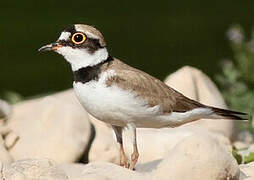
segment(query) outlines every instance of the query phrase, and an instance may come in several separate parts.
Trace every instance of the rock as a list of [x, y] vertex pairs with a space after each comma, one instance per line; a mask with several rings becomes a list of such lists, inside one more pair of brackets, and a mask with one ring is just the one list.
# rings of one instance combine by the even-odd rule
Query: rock
[[175, 146], [161, 162], [154, 171], [153, 175], [154, 179], [167, 180], [165, 179], [183, 180], [187, 180], [191, 179], [200, 180], [238, 180], [239, 178], [240, 172], [236, 161], [221, 142], [217, 140], [214, 136], [208, 133], [196, 133], [184, 139]]
[[253, 180], [254, 178], [254, 162], [253, 162], [246, 164], [242, 164], [239, 166], [242, 174], [241, 173], [241, 177], [240, 180]]
[[85, 180], [83, 179], [90, 180], [108, 180], [110, 179], [106, 177], [106, 174], [101, 175], [98, 173], [83, 173], [83, 171], [91, 165], [79, 164], [62, 164], [57, 167], [64, 172], [69, 178], [69, 180]]
[[[139, 153], [140, 154], [138, 162], [140, 163], [144, 163], [159, 159], [163, 159], [167, 154], [170, 150], [171, 150], [179, 143], [180, 143], [186, 138], [195, 134], [197, 134], [208, 133], [204, 129], [196, 127], [178, 127], [180, 128], [166, 129], [168, 128], [158, 129], [138, 129], [137, 132], [138, 143]], [[229, 139], [224, 136], [219, 134], [215, 134], [209, 133], [211, 137], [212, 136], [218, 140], [225, 148], [228, 152], [232, 152], [232, 148]], [[125, 136], [125, 141], [124, 146], [126, 153], [130, 158], [132, 151], [131, 137], [130, 139], [126, 134]], [[151, 141], [153, 145], [153, 148], [151, 148]]]
[[[74, 179], [73, 176], [70, 176], [70, 180], [84, 180], [82, 179], [91, 180], [120, 180], [118, 179], [125, 180], [131, 180], [129, 179], [136, 180], [145, 180], [145, 177], [147, 180], [147, 176], [141, 173], [135, 172], [119, 166], [111, 163], [101, 162], [92, 162], [94, 163], [90, 163], [85, 166], [84, 166], [82, 171], [79, 171], [79, 177], [76, 176]], [[68, 175], [69, 168], [65, 169]]]
[[[111, 163], [103, 162], [94, 162], [86, 165], [84, 164], [73, 163], [69, 164], [59, 164], [55, 166], [54, 167], [54, 171], [56, 171], [60, 172], [68, 177], [68, 180], [117, 180], [121, 179], [122, 180], [128, 180], [132, 179], [143, 180], [145, 176], [144, 174], [126, 169]], [[53, 168], [49, 168], [50, 171]]]
[[1, 162], [4, 163], [9, 163], [13, 162], [13, 159], [9, 153], [6, 148], [5, 143], [1, 135], [0, 137], [0, 164]]
[[[227, 107], [221, 94], [214, 83], [210, 79], [209, 77], [199, 70], [195, 68], [189, 66], [185, 66], [174, 73], [170, 75], [166, 78], [165, 83], [190, 98], [198, 101], [204, 104], [217, 107], [223, 108], [227, 108]], [[224, 134], [226, 137], [233, 138], [233, 121], [227, 120], [207, 120], [201, 119], [203, 120], [196, 121], [183, 126], [197, 126], [206, 128], [206, 129]]]
[[142, 163], [138, 163], [135, 167], [135, 171], [142, 173], [146, 173], [154, 171], [158, 168], [159, 164], [161, 163], [163, 159], [156, 159], [158, 160], [149, 161], [151, 162]]
[[10, 115], [11, 113], [12, 108], [11, 107], [6, 101], [0, 100], [0, 119], [3, 118], [4, 118]]
[[73, 163], [69, 164], [61, 164], [57, 165], [57, 168], [62, 171], [67, 175], [70, 180], [78, 180], [82, 177], [82, 173], [83, 169], [87, 166], [85, 164], [77, 163]]
[[[93, 162], [86, 165], [77, 164], [61, 165], [57, 167], [66, 173], [71, 180], [81, 180], [85, 179], [92, 180], [119, 180], [117, 179], [126, 180], [155, 180], [159, 179], [162, 180], [166, 179], [181, 180], [222, 180], [239, 180], [240, 172], [237, 163], [229, 151], [227, 146], [215, 135], [206, 131], [199, 131], [185, 137], [179, 142], [174, 145], [169, 151], [165, 152], [165, 157], [160, 160], [156, 160], [143, 164], [139, 164], [135, 167], [135, 171], [131, 171], [114, 164], [105, 162]], [[158, 144], [153, 144], [154, 149]]]
[[[227, 146], [214, 134], [207, 131], [193, 131], [184, 137], [169, 150], [165, 154], [164, 158], [160, 160], [156, 160], [145, 164], [140, 164], [132, 171], [111, 163], [105, 162], [93, 162], [86, 165], [82, 164], [56, 164], [50, 160], [40, 159], [21, 160], [9, 165], [4, 165], [0, 171], [2, 176], [9, 180], [16, 179], [14, 180], [43, 179], [56, 180], [60, 179], [67, 180], [117, 180], [158, 180], [170, 179], [179, 180], [187, 180], [191, 179], [200, 180], [206, 179], [207, 180], [238, 180], [240, 175], [239, 167], [229, 151]], [[153, 147], [157, 147], [157, 144], [153, 144]]]
[[11, 149], [16, 143], [19, 139], [19, 137], [17, 136], [18, 135], [12, 132], [11, 132], [6, 135], [4, 140], [5, 146], [7, 149]]
[[61, 162], [72, 162], [77, 161], [86, 149], [90, 136], [90, 125], [87, 114], [78, 102], [73, 92], [74, 91], [65, 91], [57, 94], [37, 99], [22, 102], [14, 106], [12, 115], [8, 121], [8, 126], [19, 138], [15, 145], [12, 146], [9, 151], [15, 160], [29, 158], [48, 158], [60, 163]]
[[28, 159], [24, 160], [20, 160], [13, 163], [9, 165], [2, 165], [0, 178], [2, 175], [2, 179], [9, 180], [33, 180], [31, 179], [38, 180], [68, 180], [68, 178], [64, 172], [58, 169], [53, 161], [46, 159]]
[[[6, 138], [8, 138], [11, 133], [12, 135], [12, 133], [9, 128], [4, 125], [5, 124], [1, 124], [0, 127], [0, 164], [1, 162], [4, 163], [10, 163], [14, 160], [13, 159], [9, 153], [8, 151], [8, 147], [6, 145]], [[10, 144], [10, 141], [9, 142]]]
[[250, 144], [253, 142], [253, 135], [249, 132], [251, 131], [245, 130], [242, 131], [237, 134], [237, 140], [241, 142], [249, 145]]
[[235, 141], [233, 144], [233, 145], [237, 150], [246, 149], [247, 149], [249, 145], [241, 141]]

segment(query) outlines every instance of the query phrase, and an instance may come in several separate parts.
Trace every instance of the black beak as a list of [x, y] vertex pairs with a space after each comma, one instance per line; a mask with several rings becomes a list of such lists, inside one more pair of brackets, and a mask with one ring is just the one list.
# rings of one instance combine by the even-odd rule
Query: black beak
[[56, 42], [54, 43], [53, 43], [43, 46], [37, 50], [41, 52], [46, 51], [55, 51], [59, 48], [63, 46], [61, 45], [57, 42]]

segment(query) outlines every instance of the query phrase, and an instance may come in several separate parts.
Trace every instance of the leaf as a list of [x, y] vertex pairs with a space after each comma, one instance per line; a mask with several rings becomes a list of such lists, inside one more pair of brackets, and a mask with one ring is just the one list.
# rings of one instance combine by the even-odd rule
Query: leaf
[[13, 104], [14, 104], [21, 101], [22, 99], [23, 101], [23, 97], [19, 94], [15, 92], [11, 91], [7, 91], [3, 93], [2, 93], [0, 97], [8, 102], [8, 103]]
[[239, 154], [238, 153], [236, 149], [233, 149], [232, 154], [233, 156], [236, 160], [238, 164], [241, 164], [243, 159], [242, 160], [242, 156]]
[[246, 164], [254, 161], [254, 152], [249, 153], [247, 156], [244, 157], [244, 164]]

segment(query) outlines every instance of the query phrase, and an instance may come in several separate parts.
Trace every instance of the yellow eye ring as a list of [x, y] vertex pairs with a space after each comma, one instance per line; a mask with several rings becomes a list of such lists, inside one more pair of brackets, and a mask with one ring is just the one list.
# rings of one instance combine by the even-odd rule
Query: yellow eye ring
[[74, 34], [73, 34], [71, 39], [73, 43], [77, 44], [81, 44], [85, 42], [86, 38], [85, 34], [81, 33], [82, 32], [78, 32]]

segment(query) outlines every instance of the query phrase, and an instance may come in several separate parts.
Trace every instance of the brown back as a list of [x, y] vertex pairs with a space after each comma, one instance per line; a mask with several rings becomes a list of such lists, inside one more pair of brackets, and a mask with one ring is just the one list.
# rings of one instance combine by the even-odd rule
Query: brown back
[[117, 59], [115, 59], [108, 64], [102, 67], [103, 71], [107, 70], [109, 68], [115, 70], [117, 75], [113, 76], [107, 80], [106, 84], [109, 86], [116, 85], [121, 88], [125, 90], [134, 91], [138, 98], [142, 99], [146, 101], [148, 106], [152, 107], [160, 104], [163, 113], [178, 112], [184, 112], [200, 107], [205, 107], [205, 105], [199, 103], [186, 97], [161, 81], [144, 72], [129, 66], [125, 64]]

